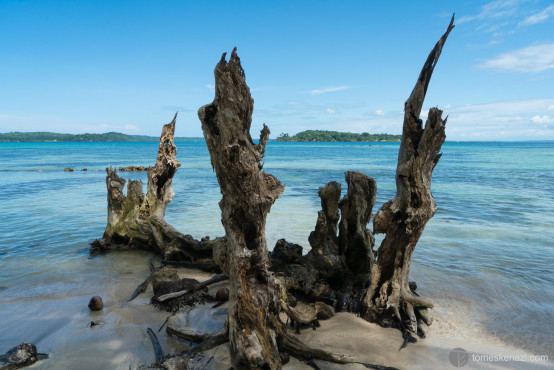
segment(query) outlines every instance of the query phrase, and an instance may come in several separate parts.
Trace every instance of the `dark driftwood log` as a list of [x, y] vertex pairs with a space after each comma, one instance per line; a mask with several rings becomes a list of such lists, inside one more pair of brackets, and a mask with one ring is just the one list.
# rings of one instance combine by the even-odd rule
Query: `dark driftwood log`
[[245, 80], [245, 76], [235, 49], [228, 63], [224, 54], [215, 69], [215, 98], [211, 104], [201, 107], [198, 113], [211, 158], [211, 162], [217, 176], [222, 195], [220, 206], [222, 213], [222, 221], [226, 234], [225, 248], [213, 253], [220, 254], [215, 259], [230, 280], [230, 290], [228, 324], [232, 363], [235, 368], [280, 368], [279, 352], [275, 338], [280, 296], [278, 287], [269, 271], [270, 261], [265, 238], [265, 228], [266, 218], [271, 206], [284, 188], [275, 177], [262, 171], [261, 162], [269, 136], [269, 129], [264, 125], [258, 145], [254, 144], [250, 134], [253, 100]]
[[151, 328], [147, 328], [147, 333], [149, 336], [151, 340], [154, 349], [156, 361], [156, 364], [160, 364], [162, 361], [163, 356], [163, 352], [161, 346], [157, 337]]
[[187, 289], [176, 292], [165, 294], [158, 297], [157, 298], [158, 301], [161, 302], [171, 299], [177, 298], [183, 295], [191, 293], [205, 288], [206, 287], [219, 282], [227, 280], [229, 278], [223, 274], [219, 274], [203, 282], [201, 282], [196, 285], [191, 289]]
[[176, 118], [176, 114], [174, 119], [163, 127], [159, 143], [159, 149], [155, 166], [148, 168], [147, 177], [147, 193], [143, 194], [143, 183], [139, 180], [129, 180], [127, 188], [127, 195], [123, 194], [126, 180], [119, 177], [115, 169], [110, 168], [106, 169], [107, 173], [106, 182], [108, 193], [108, 222], [102, 239], [92, 242], [91, 254], [105, 250], [123, 248], [139, 248], [153, 251], [169, 259], [187, 260], [193, 262], [197, 260], [211, 260], [213, 246], [221, 241], [220, 239], [197, 241], [189, 235], [182, 234], [164, 220], [165, 210], [175, 195], [172, 190], [172, 180], [180, 164], [176, 157], [177, 149], [173, 142]]
[[419, 117], [431, 75], [441, 53], [444, 44], [454, 25], [453, 16], [447, 30], [432, 50], [422, 70], [415, 86], [405, 105], [403, 132], [399, 153], [396, 175], [397, 193], [394, 199], [384, 204], [373, 219], [374, 233], [386, 233], [378, 252], [378, 256], [371, 272], [371, 283], [364, 300], [364, 317], [371, 321], [387, 326], [397, 323], [403, 330], [417, 333], [417, 312], [434, 306], [431, 300], [420, 297], [410, 290], [408, 279], [412, 255], [427, 222], [436, 213], [436, 206], [431, 191], [432, 172], [441, 155], [440, 150], [445, 138], [445, 129], [446, 119], [441, 119], [442, 111], [436, 108], [431, 108], [424, 129]]

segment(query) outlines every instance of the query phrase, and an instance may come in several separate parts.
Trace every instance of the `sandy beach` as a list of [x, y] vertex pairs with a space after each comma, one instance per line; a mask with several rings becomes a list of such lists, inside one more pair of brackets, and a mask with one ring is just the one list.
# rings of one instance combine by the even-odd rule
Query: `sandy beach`
[[[144, 293], [122, 307], [135, 288], [148, 274], [145, 262], [143, 271], [119, 280], [106, 279], [105, 291], [102, 295], [105, 305], [102, 311], [90, 313], [86, 305], [90, 296], [86, 295], [52, 299], [20, 300], [3, 303], [2, 309], [14, 311], [13, 322], [6, 330], [16, 339], [18, 331], [29, 333], [26, 338], [36, 344], [39, 352], [50, 353], [50, 358], [36, 363], [30, 368], [41, 369], [72, 369], [78, 364], [81, 369], [109, 368], [114, 369], [134, 369], [152, 364], [155, 360], [153, 347], [146, 332], [148, 326], [155, 331], [165, 354], [178, 353], [187, 349], [189, 344], [158, 329], [169, 314], [158, 310], [148, 303], [153, 294], [151, 286]], [[463, 369], [542, 369], [553, 368], [551, 362], [533, 361], [533, 354], [506, 344], [480, 331], [478, 327], [461, 328], [456, 325], [465, 325], [463, 320], [445, 323], [438, 306], [435, 322], [427, 331], [427, 337], [399, 351], [402, 340], [401, 332], [395, 329], [385, 328], [369, 323], [351, 313], [337, 313], [331, 320], [321, 321], [321, 327], [315, 331], [310, 328], [301, 329], [300, 339], [310, 346], [347, 355], [357, 361], [403, 369], [455, 369], [449, 359], [452, 349], [461, 348], [467, 350], [468, 358]], [[175, 327], [187, 327], [194, 331], [211, 333], [219, 331], [224, 323], [226, 315], [226, 304], [215, 309], [211, 309], [212, 303], [196, 307], [184, 309], [169, 320], [168, 325]], [[229, 344], [224, 344], [196, 357], [188, 365], [200, 369], [230, 369]], [[203, 281], [211, 276], [208, 272], [179, 268], [179, 275]], [[322, 369], [361, 369], [365, 367], [356, 364], [340, 365], [317, 361], [318, 366]], [[292, 358], [284, 369], [311, 369], [305, 363]], [[484, 361], [483, 355], [496, 356], [508, 361]], [[227, 282], [221, 282], [210, 287], [209, 291], [212, 295]], [[89, 326], [91, 320], [100, 320], [101, 324], [93, 327]], [[138, 255], [131, 261], [140, 264]], [[37, 317], [33, 321], [27, 317]], [[41, 312], [48, 313], [46, 318]]]

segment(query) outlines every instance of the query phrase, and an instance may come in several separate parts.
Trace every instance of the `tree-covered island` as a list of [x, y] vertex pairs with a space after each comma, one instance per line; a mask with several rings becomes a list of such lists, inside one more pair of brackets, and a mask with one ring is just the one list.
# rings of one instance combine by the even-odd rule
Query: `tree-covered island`
[[366, 132], [360, 134], [358, 133], [353, 133], [333, 131], [317, 130], [307, 130], [298, 133], [290, 137], [288, 133], [283, 133], [278, 136], [276, 140], [283, 142], [400, 142], [401, 135], [383, 134], [370, 134]]

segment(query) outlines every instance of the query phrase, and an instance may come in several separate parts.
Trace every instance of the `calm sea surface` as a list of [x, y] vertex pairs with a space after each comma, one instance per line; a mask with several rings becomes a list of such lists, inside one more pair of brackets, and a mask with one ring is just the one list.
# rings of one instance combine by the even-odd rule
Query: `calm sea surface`
[[[438, 314], [455, 322], [452, 335], [463, 335], [464, 328], [473, 325], [494, 336], [538, 354], [548, 354], [553, 358], [554, 305], [554, 142], [484, 143], [447, 143], [443, 147], [443, 155], [434, 172], [433, 193], [439, 210], [427, 226], [415, 251], [411, 277], [418, 282], [420, 293], [435, 299]], [[59, 326], [55, 320], [40, 328], [56, 308], [56, 303], [33, 306], [37, 301], [70, 302], [72, 297], [88, 295], [135, 277], [138, 265], [147, 273], [148, 254], [119, 254], [90, 258], [87, 250], [91, 241], [102, 236], [106, 222], [106, 203], [105, 168], [109, 166], [154, 165], [158, 144], [153, 143], [0, 143], [0, 333], [0, 354], [24, 340], [31, 340], [47, 349], [63, 340], [51, 333]], [[275, 203], [268, 218], [267, 235], [270, 248], [280, 237], [300, 244], [309, 251], [308, 236], [314, 227], [320, 205], [317, 193], [319, 187], [330, 181], [341, 181], [345, 193], [344, 172], [350, 170], [360, 171], [376, 179], [378, 187], [376, 210], [395, 194], [394, 177], [399, 143], [286, 143], [270, 142], [267, 148], [264, 168], [286, 184], [285, 192]], [[220, 192], [204, 142], [178, 142], [178, 158], [182, 164], [173, 181], [176, 197], [165, 212], [167, 221], [181, 231], [197, 237], [223, 235], [218, 204]], [[121, 172], [122, 177], [145, 180], [145, 174]], [[63, 172], [64, 167], [74, 167], [76, 172]], [[37, 325], [21, 327], [21, 322], [32, 322]]]

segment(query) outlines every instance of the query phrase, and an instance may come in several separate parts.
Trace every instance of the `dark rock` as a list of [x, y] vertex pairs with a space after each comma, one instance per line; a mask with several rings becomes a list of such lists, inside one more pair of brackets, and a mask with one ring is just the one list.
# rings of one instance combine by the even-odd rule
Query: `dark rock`
[[84, 168], [80, 171], [87, 171], [87, 168]]
[[272, 259], [275, 259], [282, 263], [287, 264], [294, 264], [299, 263], [302, 256], [302, 252], [303, 248], [300, 245], [288, 242], [284, 239], [277, 240], [277, 242], [271, 254]]
[[178, 274], [176, 269], [170, 266], [165, 266], [165, 267], [156, 272], [152, 276], [152, 284], [155, 297], [165, 294], [178, 291], [176, 287], [181, 281]]
[[73, 168], [69, 167], [68, 168], [64, 168], [64, 172], [72, 172], [75, 170]]
[[414, 281], [410, 281], [409, 283], [409, 287], [412, 292], [415, 292], [417, 289], [417, 283]]
[[306, 294], [310, 292], [316, 280], [316, 275], [305, 266], [293, 264], [286, 266], [285, 277], [284, 281], [286, 286], [287, 290], [291, 290], [294, 292], [300, 292]]
[[99, 296], [95, 296], [90, 299], [88, 306], [91, 311], [98, 311], [103, 309], [103, 302], [101, 297]]
[[342, 312], [347, 311], [351, 301], [352, 297], [351, 293], [345, 293], [339, 292], [338, 295], [336, 310], [338, 312]]
[[4, 355], [0, 356], [0, 369], [5, 370], [12, 369], [16, 369], [28, 366], [34, 363], [38, 360], [36, 347], [32, 344], [28, 343], [23, 343], [11, 349]]
[[283, 365], [287, 364], [290, 360], [290, 355], [288, 353], [282, 352], [280, 353], [279, 354], [280, 358], [282, 365]]
[[354, 313], [360, 313], [361, 311], [362, 306], [360, 300], [356, 298], [353, 298], [350, 303], [349, 308], [349, 312]]
[[216, 301], [220, 302], [224, 302], [228, 301], [229, 297], [229, 292], [230, 292], [229, 288], [225, 287], [218, 290], [215, 296]]

